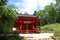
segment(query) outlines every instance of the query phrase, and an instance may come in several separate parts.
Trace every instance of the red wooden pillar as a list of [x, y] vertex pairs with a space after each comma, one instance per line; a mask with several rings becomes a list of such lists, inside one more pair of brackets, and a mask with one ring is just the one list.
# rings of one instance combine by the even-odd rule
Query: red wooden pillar
[[35, 22], [33, 20], [32, 22], [32, 33], [34, 33], [35, 26], [34, 28], [34, 26]]
[[19, 19], [17, 19], [15, 23], [16, 29], [17, 27], [18, 32], [20, 32], [20, 28], [19, 30], [20, 24]]
[[22, 28], [23, 22], [24, 21], [20, 20], [20, 25], [19, 29], [21, 30], [19, 30], [21, 34], [22, 32]]

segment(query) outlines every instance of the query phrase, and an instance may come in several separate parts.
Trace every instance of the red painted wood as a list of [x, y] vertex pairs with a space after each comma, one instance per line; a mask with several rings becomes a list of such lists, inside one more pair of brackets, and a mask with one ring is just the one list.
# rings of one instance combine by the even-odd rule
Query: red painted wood
[[[34, 33], [35, 27], [35, 25], [34, 27], [35, 23], [39, 21], [40, 19], [32, 17], [18, 17], [15, 23], [16, 28], [18, 29], [19, 33]], [[24, 22], [26, 22], [27, 26], [30, 21], [32, 23], [30, 24], [29, 24], [28, 28], [24, 30], [23, 27], [24, 29]]]

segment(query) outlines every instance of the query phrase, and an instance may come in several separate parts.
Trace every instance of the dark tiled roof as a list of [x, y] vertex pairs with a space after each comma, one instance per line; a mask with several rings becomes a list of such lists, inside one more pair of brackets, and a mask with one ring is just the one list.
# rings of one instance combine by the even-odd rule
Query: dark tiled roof
[[29, 15], [17, 14], [18, 17], [37, 17], [33, 15]]

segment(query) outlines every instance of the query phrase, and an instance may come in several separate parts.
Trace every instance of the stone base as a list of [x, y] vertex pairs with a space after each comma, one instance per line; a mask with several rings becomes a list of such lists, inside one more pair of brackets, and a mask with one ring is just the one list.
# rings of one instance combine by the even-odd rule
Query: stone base
[[53, 37], [55, 35], [52, 33], [42, 33], [38, 34], [18, 34], [22, 37], [24, 37], [28, 40], [54, 40], [50, 37]]

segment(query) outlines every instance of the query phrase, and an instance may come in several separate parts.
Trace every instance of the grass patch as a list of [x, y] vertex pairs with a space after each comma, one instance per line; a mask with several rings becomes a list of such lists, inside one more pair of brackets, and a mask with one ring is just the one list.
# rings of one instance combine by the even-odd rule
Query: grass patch
[[60, 24], [58, 23], [54, 24], [53, 24], [42, 26], [41, 28], [41, 32], [44, 33], [54, 33], [56, 38], [60, 38]]

